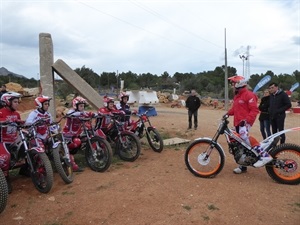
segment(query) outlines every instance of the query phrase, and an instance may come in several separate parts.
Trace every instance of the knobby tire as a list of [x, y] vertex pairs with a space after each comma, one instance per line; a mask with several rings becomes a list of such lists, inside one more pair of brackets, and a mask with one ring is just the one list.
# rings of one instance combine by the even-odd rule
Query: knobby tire
[[6, 207], [8, 198], [8, 189], [7, 182], [2, 170], [0, 168], [0, 215], [3, 212]]
[[41, 153], [31, 150], [30, 153], [31, 160], [33, 164], [34, 171], [31, 171], [31, 177], [34, 184], [34, 185], [39, 192], [44, 193], [48, 193], [51, 189], [53, 185], [53, 172], [51, 164], [46, 154], [47, 153]]
[[281, 144], [277, 146], [269, 152], [270, 155], [278, 161], [282, 160], [284, 162], [288, 164], [283, 168], [276, 167], [272, 162], [266, 165], [265, 167], [267, 172], [272, 179], [277, 182], [283, 184], [296, 185], [300, 183], [300, 146], [295, 144], [285, 143], [286, 144]]
[[96, 136], [95, 136], [90, 139], [91, 143], [91, 147], [87, 143], [86, 147], [85, 154], [86, 161], [89, 167], [94, 171], [99, 172], [103, 172], [107, 170], [110, 167], [112, 159], [112, 150], [110, 145], [106, 139]]
[[[214, 177], [221, 172], [224, 166], [225, 162], [225, 156], [221, 148], [217, 145], [212, 145], [212, 142], [209, 140], [199, 139], [191, 143], [186, 150], [184, 157], [185, 163], [189, 171], [194, 175], [198, 177], [206, 178], [210, 178]], [[205, 160], [206, 152], [209, 150], [211, 150], [211, 155]]]
[[139, 139], [135, 134], [131, 133], [125, 133], [120, 135], [123, 141], [125, 141], [125, 146], [123, 146], [119, 139], [117, 145], [117, 148], [118, 154], [121, 160], [128, 161], [132, 162], [136, 160], [139, 156], [141, 151], [141, 144]]
[[164, 146], [163, 141], [157, 129], [152, 127], [148, 127], [148, 132], [146, 132], [146, 136], [149, 144], [153, 151], [158, 152], [162, 152]]
[[52, 149], [52, 153], [55, 166], [56, 169], [59, 174], [64, 182], [67, 184], [68, 184], [72, 183], [74, 179], [74, 175], [71, 163], [70, 164], [70, 160], [69, 160], [68, 164], [65, 158], [65, 151], [62, 143], [61, 143], [54, 149]]

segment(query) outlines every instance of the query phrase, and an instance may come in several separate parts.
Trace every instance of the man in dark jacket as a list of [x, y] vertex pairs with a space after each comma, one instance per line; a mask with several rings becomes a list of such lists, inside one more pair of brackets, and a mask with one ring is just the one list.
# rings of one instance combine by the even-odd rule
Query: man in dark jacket
[[[284, 123], [286, 115], [285, 111], [291, 108], [291, 102], [288, 96], [283, 90], [279, 89], [278, 84], [274, 82], [269, 85], [270, 97], [270, 104], [269, 111], [272, 129], [273, 134], [280, 131], [284, 130]], [[280, 144], [285, 143], [285, 134], [280, 135], [281, 139], [280, 140]]]
[[195, 90], [191, 90], [191, 95], [187, 98], [186, 103], [186, 107], [188, 110], [188, 123], [189, 121], [188, 129], [191, 129], [192, 127], [192, 116], [194, 116], [194, 129], [196, 130], [198, 126], [198, 122], [197, 118], [198, 114], [198, 110], [201, 104], [199, 97], [196, 96], [196, 92]]

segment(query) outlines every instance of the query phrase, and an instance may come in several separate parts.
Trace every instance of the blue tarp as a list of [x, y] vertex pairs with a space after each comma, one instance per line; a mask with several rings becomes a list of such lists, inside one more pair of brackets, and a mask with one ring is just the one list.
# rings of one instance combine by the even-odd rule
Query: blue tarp
[[138, 110], [138, 114], [142, 114], [147, 111], [147, 116], [157, 116], [157, 112], [155, 108], [156, 107], [150, 106], [139, 106]]

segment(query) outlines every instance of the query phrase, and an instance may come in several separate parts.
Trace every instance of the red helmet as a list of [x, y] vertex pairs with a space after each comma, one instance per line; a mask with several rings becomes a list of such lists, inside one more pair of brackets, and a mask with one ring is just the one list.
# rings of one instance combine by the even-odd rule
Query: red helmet
[[235, 88], [239, 88], [244, 87], [248, 84], [247, 83], [246, 79], [242, 76], [237, 75], [235, 76], [229, 77], [228, 80], [233, 84]]
[[119, 96], [119, 100], [122, 101], [124, 97], [127, 97], [128, 101], [129, 99], [129, 95], [125, 93], [127, 92], [121, 92]]
[[103, 98], [103, 102], [107, 104], [110, 103], [114, 103], [114, 98], [108, 97], [109, 96], [104, 96]]
[[74, 109], [77, 109], [78, 104], [85, 104], [86, 106], [87, 102], [86, 99], [83, 98], [79, 96], [75, 98], [72, 100], [72, 105]]
[[11, 106], [11, 101], [17, 98], [18, 99], [19, 99], [23, 96], [21, 94], [14, 92], [6, 92], [8, 93], [4, 93], [1, 97], [1, 101], [4, 103], [5, 103], [6, 106]]
[[42, 95], [42, 96], [35, 98], [35, 104], [38, 108], [42, 108], [43, 107], [43, 103], [47, 101], [51, 102], [49, 101], [53, 98], [46, 96]]

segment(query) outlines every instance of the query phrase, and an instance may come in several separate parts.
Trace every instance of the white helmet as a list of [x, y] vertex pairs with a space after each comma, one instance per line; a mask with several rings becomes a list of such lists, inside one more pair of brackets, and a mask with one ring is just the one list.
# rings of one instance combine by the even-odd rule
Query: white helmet
[[245, 78], [242, 76], [236, 75], [238, 76], [229, 77], [228, 80], [233, 84], [235, 88], [239, 88], [247, 86], [247, 82]]
[[15, 98], [19, 99], [23, 96], [22, 95], [16, 92], [8, 92], [4, 93], [1, 97], [1, 101], [7, 106], [11, 106], [11, 104], [12, 100], [17, 99]]
[[43, 105], [44, 102], [49, 101], [49, 103], [52, 98], [47, 96], [41, 95], [43, 96], [40, 96], [36, 98], [35, 99], [35, 103], [38, 108], [42, 109]]
[[79, 96], [75, 98], [72, 100], [72, 105], [75, 110], [77, 109], [78, 104], [82, 104], [87, 105], [87, 103], [86, 99], [83, 98]]

